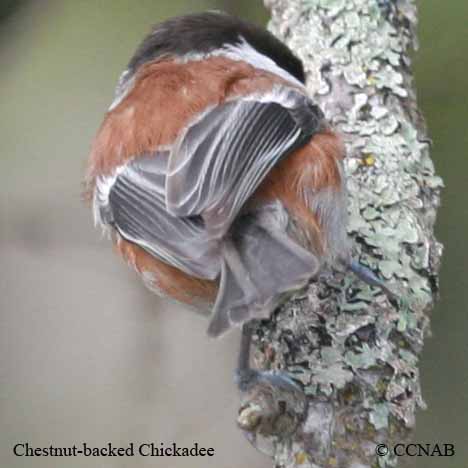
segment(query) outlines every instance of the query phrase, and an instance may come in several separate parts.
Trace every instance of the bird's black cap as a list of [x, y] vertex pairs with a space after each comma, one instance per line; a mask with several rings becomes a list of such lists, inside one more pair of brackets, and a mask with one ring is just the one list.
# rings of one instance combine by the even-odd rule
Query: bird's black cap
[[171, 18], [155, 26], [153, 30], [143, 41], [128, 64], [128, 70], [132, 75], [142, 64], [164, 56], [184, 56], [191, 53], [207, 54], [223, 47], [223, 46], [240, 44], [243, 38], [260, 53], [270, 58], [280, 67], [288, 72], [304, 84], [305, 76], [302, 63], [291, 51], [287, 46], [266, 30], [256, 25], [227, 14], [219, 12], [210, 11]]

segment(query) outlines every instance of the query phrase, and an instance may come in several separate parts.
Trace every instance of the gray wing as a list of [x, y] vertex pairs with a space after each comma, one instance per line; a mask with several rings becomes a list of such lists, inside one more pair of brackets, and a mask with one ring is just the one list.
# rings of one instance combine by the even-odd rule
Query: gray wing
[[166, 185], [167, 211], [177, 216], [187, 216], [202, 215], [209, 223], [210, 234], [214, 237], [222, 237], [247, 200], [257, 188], [275, 164], [309, 139], [318, 129], [323, 118], [321, 111], [303, 94], [288, 87], [278, 87], [269, 96], [239, 98], [215, 107], [198, 118], [178, 140], [170, 152]]
[[282, 204], [277, 201], [274, 205], [264, 206], [255, 213], [244, 216], [234, 223], [230, 238], [224, 241], [222, 247], [222, 266], [220, 286], [208, 329], [209, 336], [219, 336], [232, 328], [252, 319], [267, 319], [284, 297], [284, 293], [302, 287], [319, 271], [320, 265], [319, 259], [296, 243], [287, 235], [288, 215]]
[[165, 262], [200, 278], [214, 279], [220, 274], [224, 261], [219, 240], [229, 227], [248, 198], [252, 194], [275, 164], [297, 147], [305, 143], [317, 130], [323, 116], [307, 97], [291, 89], [282, 87], [269, 96], [258, 98], [250, 97], [224, 103], [209, 110], [200, 116], [177, 141], [170, 150], [139, 157], [119, 168], [114, 176], [97, 181], [95, 198], [96, 218], [104, 224], [112, 224], [122, 237], [135, 243]]
[[[190, 217], [179, 217], [169, 214], [166, 209], [165, 188], [167, 153], [159, 152], [151, 155], [140, 157], [127, 164], [117, 174], [108, 193], [107, 202], [101, 203], [99, 207], [102, 223], [113, 225], [122, 237], [138, 245], [165, 262], [197, 277], [213, 279], [218, 276], [220, 267], [214, 252], [215, 248], [214, 243], [207, 238], [202, 219], [196, 216]], [[97, 188], [105, 187], [105, 182], [98, 183]]]

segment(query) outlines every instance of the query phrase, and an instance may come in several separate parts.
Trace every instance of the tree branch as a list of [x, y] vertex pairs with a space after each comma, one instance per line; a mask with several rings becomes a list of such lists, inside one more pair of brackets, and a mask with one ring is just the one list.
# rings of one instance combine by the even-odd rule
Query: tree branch
[[272, 15], [270, 29], [291, 47], [304, 62], [308, 76], [308, 89], [337, 130], [342, 133], [347, 146], [345, 166], [349, 196], [349, 233], [355, 244], [354, 256], [378, 274], [403, 300], [393, 305], [381, 291], [366, 286], [350, 273], [326, 272], [306, 290], [296, 294], [268, 321], [258, 326], [255, 338], [255, 359], [258, 367], [285, 370], [303, 382], [308, 402], [305, 410], [302, 402], [266, 391], [245, 395], [238, 421], [250, 437], [261, 437], [279, 467], [350, 467], [354, 468], [396, 466], [393, 456], [377, 457], [374, 450], [379, 442], [391, 446], [408, 438], [414, 425], [416, 409], [424, 407], [420, 389], [418, 361], [429, 326], [428, 314], [437, 294], [437, 279], [442, 247], [434, 238], [433, 230], [442, 182], [434, 173], [424, 122], [417, 109], [410, 68], [409, 50], [416, 45], [415, 31], [417, 11], [413, 0], [264, 0]]

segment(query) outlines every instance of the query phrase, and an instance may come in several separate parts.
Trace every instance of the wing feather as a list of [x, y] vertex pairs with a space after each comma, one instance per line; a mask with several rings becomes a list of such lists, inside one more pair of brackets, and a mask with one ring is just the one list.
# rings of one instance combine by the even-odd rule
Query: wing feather
[[263, 96], [261, 100], [239, 98], [235, 100], [223, 103], [209, 110], [190, 125], [187, 131], [180, 136], [170, 152], [166, 185], [166, 201], [168, 211], [177, 216], [201, 216], [212, 221], [210, 228], [212, 237], [222, 237], [247, 200], [261, 183], [273, 166], [292, 151], [306, 142], [317, 129], [323, 116], [307, 97], [298, 91], [281, 89], [268, 101]]
[[162, 260], [192, 275], [203, 278], [214, 279], [219, 273], [216, 258], [212, 258], [213, 243], [207, 238], [202, 219], [198, 217], [176, 217], [167, 212], [164, 193], [165, 181], [165, 175], [154, 171], [155, 161], [162, 156], [156, 154], [151, 157], [141, 158], [127, 165], [123, 171], [118, 175], [109, 195], [109, 203], [112, 213], [112, 224], [125, 239], [132, 241]]

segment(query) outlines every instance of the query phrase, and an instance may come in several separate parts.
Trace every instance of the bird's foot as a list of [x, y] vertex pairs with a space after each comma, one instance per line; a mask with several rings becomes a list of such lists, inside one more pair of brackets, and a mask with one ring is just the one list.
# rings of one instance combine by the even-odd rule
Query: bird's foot
[[238, 425], [250, 442], [258, 449], [271, 455], [274, 451], [274, 447], [278, 439], [291, 436], [305, 417], [307, 406], [307, 400], [301, 384], [284, 372], [255, 370], [250, 368], [236, 371], [236, 379], [241, 395], [241, 405], [237, 421]]
[[249, 369], [240, 369], [236, 371], [235, 379], [239, 389], [243, 393], [247, 392], [256, 386], [263, 385], [269, 385], [273, 387], [277, 387], [278, 390], [303, 393], [303, 388], [301, 383], [293, 379], [288, 373], [280, 371], [267, 371], [248, 368]]

